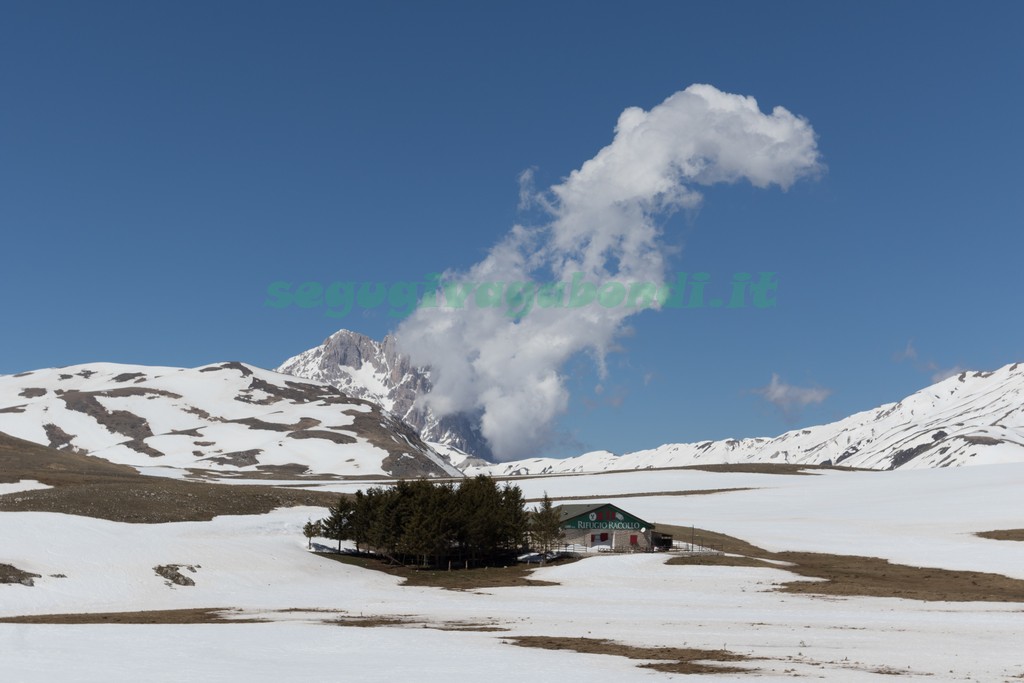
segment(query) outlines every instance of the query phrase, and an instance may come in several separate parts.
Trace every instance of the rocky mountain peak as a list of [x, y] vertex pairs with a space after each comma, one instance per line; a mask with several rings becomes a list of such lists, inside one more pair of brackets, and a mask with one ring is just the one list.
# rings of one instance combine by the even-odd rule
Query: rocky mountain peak
[[439, 417], [427, 407], [416, 402], [431, 391], [430, 368], [414, 366], [408, 356], [398, 352], [396, 337], [387, 334], [381, 342], [359, 333], [342, 329], [331, 335], [322, 344], [286, 360], [276, 372], [329, 383], [351, 396], [375, 402], [415, 429], [423, 440], [443, 445], [480, 458], [491, 458], [491, 450], [480, 432], [478, 418], [470, 413]]

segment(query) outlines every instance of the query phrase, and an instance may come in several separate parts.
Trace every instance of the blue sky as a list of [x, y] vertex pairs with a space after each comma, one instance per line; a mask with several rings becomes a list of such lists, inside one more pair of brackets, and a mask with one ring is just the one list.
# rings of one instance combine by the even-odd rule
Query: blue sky
[[[234, 358], [270, 368], [343, 327], [381, 338], [397, 321], [380, 310], [358, 311], [338, 321], [315, 309], [266, 307], [266, 289], [271, 282], [401, 281], [474, 265], [517, 223], [537, 219], [519, 208], [519, 173], [532, 167], [537, 187], [555, 185], [611, 141], [618, 114], [631, 105], [647, 110], [695, 82], [755, 98], [764, 113], [781, 104], [813, 125], [826, 173], [783, 190], [740, 183], [705, 187], [699, 210], [679, 212], [662, 223], [672, 271], [709, 272], [713, 282], [727, 282], [735, 272], [776, 272], [779, 303], [768, 309], [650, 311], [631, 317], [602, 379], [585, 355], [562, 368], [572, 397], [544, 454], [564, 455], [598, 447], [623, 452], [674, 441], [775, 434], [900, 399], [951, 368], [989, 369], [1023, 359], [1019, 272], [1024, 240], [1022, 98], [1024, 7], [1015, 3], [643, 3], [302, 3], [3, 3], [0, 25], [0, 219], [4, 307], [0, 373], [94, 361], [190, 366]], [[784, 410], [763, 393], [775, 374], [778, 385], [817, 390], [823, 401]]]

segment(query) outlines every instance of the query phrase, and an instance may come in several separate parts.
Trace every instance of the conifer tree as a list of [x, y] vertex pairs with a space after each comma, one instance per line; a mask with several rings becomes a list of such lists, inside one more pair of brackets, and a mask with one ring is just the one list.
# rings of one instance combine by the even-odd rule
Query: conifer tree
[[337, 504], [329, 509], [329, 516], [320, 522], [323, 537], [338, 541], [338, 552], [341, 552], [341, 541], [349, 539], [352, 535], [352, 516], [354, 505], [350, 498], [342, 496]]
[[533, 547], [538, 550], [547, 551], [564, 539], [564, 531], [561, 526], [561, 512], [559, 507], [554, 506], [546, 491], [538, 508], [531, 517], [530, 524], [530, 534]]
[[303, 528], [303, 532], [307, 539], [308, 549], [312, 548], [311, 542], [313, 537], [321, 536], [322, 530], [320, 521], [313, 522], [308, 520]]

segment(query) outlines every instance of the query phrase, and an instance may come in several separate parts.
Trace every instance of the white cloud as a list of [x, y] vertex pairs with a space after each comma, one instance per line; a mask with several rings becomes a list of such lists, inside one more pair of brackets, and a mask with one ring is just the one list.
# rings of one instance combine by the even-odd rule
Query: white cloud
[[[464, 272], [446, 272], [446, 279], [462, 282], [570, 281], [577, 272], [586, 282], [665, 282], [665, 258], [658, 218], [701, 203], [700, 186], [746, 180], [758, 187], [778, 186], [785, 189], [801, 178], [817, 174], [822, 169], [811, 124], [781, 107], [763, 114], [753, 98], [721, 92], [710, 85], [693, 85], [647, 111], [631, 106], [620, 115], [612, 142], [560, 183], [531, 197], [532, 172], [520, 176], [520, 206], [537, 206], [548, 212], [549, 222], [535, 227], [516, 226], [479, 262]], [[518, 321], [505, 314], [505, 309], [470, 306], [461, 309], [419, 308], [397, 328], [398, 338], [416, 363], [431, 366], [434, 388], [425, 400], [438, 415], [482, 410], [482, 430], [498, 460], [534, 455], [550, 436], [550, 424], [567, 408], [569, 395], [560, 369], [579, 352], [589, 352], [603, 375], [605, 355], [623, 329], [623, 321], [640, 309], [627, 307], [534, 308]]]
[[825, 401], [832, 393], [830, 389], [807, 387], [800, 387], [783, 382], [777, 373], [773, 373], [770, 382], [767, 386], [752, 390], [757, 394], [780, 409], [786, 414], [791, 416], [806, 406], [819, 404]]
[[913, 340], [908, 340], [906, 345], [903, 351], [894, 354], [894, 360], [897, 362], [901, 362], [909, 360], [912, 361], [916, 361], [918, 357], [918, 353], [916, 348], [913, 343]]
[[953, 367], [948, 369], [939, 369], [934, 372], [931, 377], [932, 383], [937, 383], [966, 371], [965, 369], [959, 365]]
[[519, 197], [518, 208], [521, 210], [531, 209], [536, 202], [536, 194], [534, 182], [535, 168], [530, 168], [521, 172], [518, 178], [519, 186]]
[[908, 340], [907, 344], [904, 350], [894, 355], [895, 362], [911, 361], [917, 370], [930, 375], [931, 383], [937, 383], [963, 372], [966, 369], [958, 364], [950, 368], [942, 369], [937, 363], [932, 360], [920, 361], [918, 352], [912, 340]]

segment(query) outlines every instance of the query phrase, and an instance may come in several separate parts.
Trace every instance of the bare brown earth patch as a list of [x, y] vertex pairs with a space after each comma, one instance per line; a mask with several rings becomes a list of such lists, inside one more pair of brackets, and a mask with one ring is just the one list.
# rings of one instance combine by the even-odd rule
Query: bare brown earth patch
[[319, 425], [320, 421], [316, 419], [305, 417], [293, 424], [278, 423], [265, 421], [254, 417], [229, 420], [225, 422], [236, 424], [240, 424], [259, 430], [285, 432], [308, 429]]
[[784, 561], [788, 566], [779, 566], [764, 561], [765, 566], [784, 570], [815, 581], [788, 581], [778, 588], [783, 592], [823, 595], [901, 598], [925, 601], [979, 602], [1024, 602], [1024, 581], [994, 573], [940, 569], [896, 564], [881, 558], [804, 552], [770, 552], [737, 538], [706, 530], [657, 525], [659, 531], [674, 534], [675, 539], [687, 541], [692, 537], [699, 543], [733, 555], [714, 559], [694, 557], [691, 561], [673, 557], [668, 564], [712, 563], [731, 566], [760, 566], [751, 562], [758, 560]]
[[203, 409], [194, 406], [190, 406], [183, 409], [183, 412], [197, 416], [207, 421], [220, 422], [224, 422], [223, 418], [213, 416]]
[[331, 623], [342, 626], [371, 628], [376, 627], [403, 626], [411, 625], [414, 622], [410, 619], [398, 616], [342, 616], [332, 621]]
[[637, 666], [667, 673], [693, 674], [752, 673], [752, 669], [714, 664], [709, 662], [739, 662], [749, 660], [746, 656], [726, 650], [709, 650], [690, 648], [658, 647], [639, 647], [602, 639], [543, 636], [521, 636], [505, 639], [508, 643], [523, 647], [570, 651], [586, 654], [594, 654], [618, 656], [636, 660], [649, 660]]
[[9, 564], [0, 564], [0, 584], [19, 584], [30, 587], [34, 585], [34, 579], [40, 578], [40, 575], [21, 570]]
[[221, 515], [263, 514], [277, 508], [304, 505], [328, 507], [337, 503], [340, 494], [260, 485], [229, 485], [141, 476], [135, 469], [93, 457], [55, 449], [22, 440], [0, 433], [0, 483], [32, 479], [53, 487], [49, 489], [16, 492], [0, 496], [0, 511], [35, 511], [63, 513], [131, 523], [156, 523], [186, 521], [207, 521]]
[[[668, 496], [693, 496], [742, 491], [755, 490], [750, 487], [736, 488], [706, 489], [632, 493], [614, 494], [589, 495], [549, 497], [552, 501], [601, 500], [609, 498], [626, 498]], [[542, 498], [526, 499], [526, 502], [541, 502]]]
[[112, 381], [119, 383], [121, 383], [133, 380], [133, 379], [146, 378], [146, 374], [139, 372], [133, 373], [122, 373], [114, 377]]
[[808, 593], [845, 596], [893, 597], [926, 601], [980, 602], [1024, 602], [1024, 581], [997, 574], [971, 571], [959, 571], [894, 564], [880, 558], [812, 553], [785, 552], [776, 554], [775, 558], [795, 563], [785, 569], [804, 576], [826, 581], [796, 581], [783, 584], [781, 590], [792, 593]]
[[[258, 405], [269, 405], [282, 401], [287, 401], [295, 404], [312, 403], [318, 403], [325, 405], [360, 404], [365, 402], [350, 398], [338, 390], [327, 385], [319, 385], [302, 382], [285, 380], [284, 387], [253, 377], [248, 388], [234, 399], [238, 401]], [[263, 398], [255, 398], [254, 394], [259, 391], [268, 395]]]
[[287, 434], [287, 438], [298, 439], [324, 439], [340, 445], [351, 444], [357, 443], [357, 441], [353, 436], [346, 434], [323, 430], [319, 430], [309, 429], [311, 430], [295, 431]]
[[[222, 466], [229, 465], [238, 467], [242, 467], [255, 465], [258, 461], [257, 456], [261, 454], [263, 450], [257, 449], [249, 449], [251, 450], [232, 452], [217, 456], [213, 456], [202, 458], [201, 461], [214, 463]], [[202, 451], [194, 451], [194, 454], [203, 455]]]
[[739, 555], [732, 555], [712, 553], [695, 553], [686, 555], [674, 556], [665, 563], [669, 565], [694, 565], [717, 566], [746, 567], [757, 567], [782, 569], [786, 568], [760, 559]]
[[142, 477], [135, 469], [125, 465], [118, 465], [102, 459], [77, 453], [62, 451], [0, 433], [0, 482], [11, 483], [26, 479], [33, 479], [51, 486], [60, 486], [100, 480], [117, 481]]
[[309, 473], [309, 468], [305, 465], [298, 463], [289, 463], [280, 465], [259, 465], [255, 468], [261, 473], [265, 473], [277, 478], [287, 478], [304, 475]]
[[152, 457], [159, 457], [165, 455], [145, 443], [145, 439], [154, 436], [147, 419], [125, 410], [109, 410], [100, 403], [97, 397], [123, 397], [153, 395], [158, 395], [181, 399], [179, 395], [160, 390], [128, 387], [99, 392], [67, 391], [59, 395], [69, 410], [84, 413], [112, 432], [120, 434], [128, 438], [124, 445]]
[[189, 521], [208, 521], [220, 515], [264, 514], [280, 507], [307, 506], [328, 507], [337, 503], [340, 494], [260, 485], [224, 485], [141, 476], [128, 482], [103, 482], [61, 486], [56, 488], [15, 493], [0, 496], [0, 511], [29, 511], [62, 513], [129, 523], [159, 523]]
[[375, 476], [341, 475], [317, 473], [310, 473], [308, 466], [297, 463], [279, 465], [257, 465], [256, 470], [236, 471], [213, 470], [202, 468], [186, 468], [188, 478], [199, 481], [208, 480], [268, 480], [275, 479], [306, 480], [315, 482], [353, 480], [360, 481], [368, 480], [391, 481], [391, 478], [381, 475]]
[[445, 478], [451, 476], [428, 456], [430, 449], [420, 438], [416, 432], [402, 421], [383, 412], [376, 405], [361, 402], [371, 409], [365, 412], [353, 409], [345, 411], [353, 420], [353, 424], [347, 428], [372, 444], [390, 454], [382, 461], [382, 469], [392, 477], [401, 478], [416, 478], [420, 477]]
[[63, 431], [58, 425], [52, 423], [48, 423], [43, 425], [45, 433], [48, 439], [50, 447], [62, 450], [77, 450], [72, 446], [71, 442], [74, 436]]
[[22, 390], [18, 395], [27, 398], [36, 398], [44, 395], [47, 393], [47, 389], [43, 388], [33, 388], [29, 387]]
[[509, 630], [508, 628], [475, 622], [446, 622], [439, 624], [426, 624], [425, 627], [443, 631], [460, 631], [483, 632], [505, 632]]
[[815, 465], [777, 464], [765, 463], [747, 463], [745, 464], [715, 464], [686, 466], [680, 469], [689, 469], [712, 472], [733, 472], [767, 474], [810, 475], [816, 475], [815, 469], [828, 469]]
[[345, 615], [326, 623], [335, 625], [351, 627], [413, 627], [426, 628], [444, 631], [502, 632], [507, 632], [507, 628], [481, 622], [461, 621], [453, 621], [433, 622], [410, 616], [393, 615], [381, 616], [359, 615], [361, 616]]
[[995, 540], [1014, 541], [1024, 541], [1024, 529], [1012, 529], [1008, 530], [998, 530], [982, 532], [978, 532], [976, 535], [983, 538]]
[[213, 372], [223, 370], [237, 370], [243, 377], [252, 375], [254, 373], [250, 369], [240, 362], [236, 361], [230, 361], [214, 366], [207, 367], [201, 369], [200, 372]]
[[[404, 579], [403, 585], [410, 586], [434, 587], [452, 590], [461, 590], [465, 591], [488, 588], [516, 586], [547, 586], [558, 584], [530, 578], [535, 567], [519, 564], [502, 567], [488, 567], [465, 569], [454, 566], [451, 571], [444, 570], [422, 569], [393, 564], [374, 556], [351, 554], [325, 553], [315, 553], [319, 556], [345, 564], [383, 572]], [[560, 560], [561, 564], [575, 560]]]
[[[391, 451], [381, 462], [381, 469], [394, 478], [402, 479], [411, 478], [432, 478], [442, 481], [449, 476], [441, 467], [423, 455], [419, 457], [412, 455], [418, 451], [407, 445], [406, 450]], [[371, 444], [386, 449], [401, 449], [401, 445], [396, 442], [389, 444], [371, 439]]]
[[720, 533], [704, 529], [665, 524], [655, 524], [655, 531], [671, 534], [674, 540], [688, 543], [692, 542], [698, 545], [714, 549], [718, 551], [740, 555], [760, 557], [770, 557], [771, 553], [754, 545], [740, 539]]
[[267, 620], [251, 618], [229, 618], [228, 616], [233, 610], [226, 608], [193, 608], [189, 609], [155, 610], [131, 612], [82, 613], [38, 615], [31, 615], [0, 618], [0, 623], [39, 624], [220, 624], [259, 623]]

